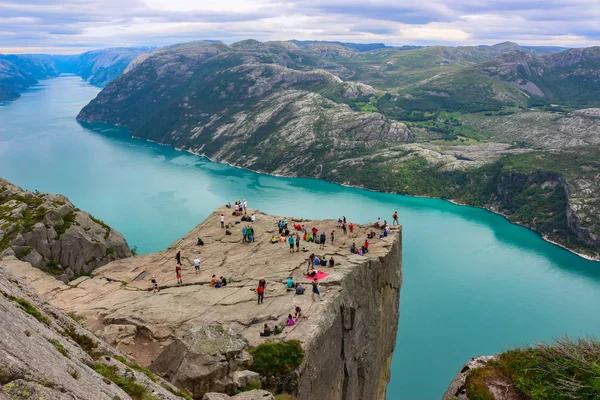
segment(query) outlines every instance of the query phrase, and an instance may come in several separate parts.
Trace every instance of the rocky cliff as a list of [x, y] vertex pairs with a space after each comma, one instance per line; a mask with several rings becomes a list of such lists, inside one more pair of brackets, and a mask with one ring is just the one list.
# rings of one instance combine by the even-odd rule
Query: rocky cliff
[[14, 256], [62, 280], [67, 281], [81, 275], [87, 275], [96, 268], [112, 261], [131, 256], [131, 252], [123, 236], [100, 220], [96, 219], [88, 213], [77, 209], [65, 196], [26, 191], [0, 178], [0, 257]]
[[[389, 377], [390, 362], [395, 343], [399, 312], [399, 293], [402, 280], [401, 257], [401, 229], [396, 229], [386, 238], [372, 240], [366, 256], [352, 254], [349, 249], [353, 241], [360, 245], [372, 227], [357, 224], [353, 237], [345, 236], [334, 221], [304, 221], [300, 223], [328, 234], [328, 244], [322, 251], [315, 243], [301, 242], [307, 251], [290, 253], [287, 243], [271, 243], [269, 239], [274, 235], [278, 237], [277, 218], [252, 210], [256, 216], [255, 223], [241, 222], [226, 207], [218, 210], [184, 237], [162, 252], [115, 261], [96, 270], [91, 278], [83, 277], [67, 285], [59, 283], [35, 268], [24, 268], [22, 262], [15, 260], [7, 262], [11, 269], [57, 306], [84, 318], [86, 327], [174, 384], [190, 391], [197, 400], [210, 391], [231, 392], [257, 379], [259, 375], [247, 369], [259, 371], [263, 387], [277, 393], [288, 393], [297, 398], [358, 399], [383, 399]], [[328, 276], [320, 281], [323, 301], [311, 301], [309, 280], [305, 276], [308, 254], [313, 253], [336, 259], [335, 268], [321, 267]], [[298, 340], [303, 354], [293, 368], [273, 369], [278, 357], [267, 357], [269, 365], [257, 367], [257, 354], [285, 343], [293, 347]], [[308, 288], [305, 295], [286, 290], [285, 283], [289, 275]], [[267, 288], [264, 303], [259, 305], [254, 290], [260, 277], [267, 280]], [[280, 335], [265, 337], [258, 335], [265, 324], [285, 326]], [[254, 225], [255, 241], [247, 244], [242, 242], [241, 225]], [[294, 327], [285, 327], [286, 316], [294, 313], [295, 306], [301, 307], [303, 315]], [[181, 251], [183, 283], [178, 285], [175, 276], [175, 253]], [[212, 275], [225, 277], [229, 283], [223, 289], [209, 286]], [[160, 286], [160, 292], [150, 292], [150, 280], [154, 275]], [[227, 228], [220, 228], [219, 216], [225, 212]], [[201, 260], [200, 270], [196, 273], [192, 260], [197, 257]], [[335, 230], [335, 243], [331, 243], [329, 236]], [[198, 237], [204, 241], [202, 246], [196, 245]], [[258, 345], [267, 343], [267, 350]]]

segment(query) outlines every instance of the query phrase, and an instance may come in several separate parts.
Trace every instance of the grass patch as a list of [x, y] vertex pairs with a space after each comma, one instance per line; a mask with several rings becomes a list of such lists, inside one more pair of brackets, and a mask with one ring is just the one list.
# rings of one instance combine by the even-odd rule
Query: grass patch
[[49, 318], [45, 316], [30, 303], [26, 300], [22, 298], [18, 298], [11, 296], [6, 296], [11, 300], [20, 305], [23, 310], [41, 322], [48, 326], [49, 326], [51, 322]]
[[154, 400], [157, 399], [146, 391], [145, 387], [134, 381], [118, 375], [118, 366], [108, 366], [97, 362], [92, 365], [94, 370], [108, 380], [114, 383], [126, 393], [134, 400]]
[[304, 351], [299, 341], [295, 340], [291, 340], [286, 342], [270, 343], [264, 343], [252, 348], [249, 352], [253, 357], [253, 361], [250, 367], [251, 370], [265, 376], [272, 376], [285, 374], [291, 372], [301, 364], [304, 358]]
[[90, 218], [97, 224], [101, 225], [106, 231], [105, 236], [104, 234], [104, 239], [108, 239], [109, 235], [110, 235], [111, 229], [105, 222], [101, 220], [96, 218], [90, 214]]
[[30, 247], [24, 251], [17, 254], [16, 257], [20, 260], [24, 258], [29, 255], [32, 251], [33, 249]]
[[178, 390], [173, 389], [171, 386], [165, 383], [161, 383], [161, 386], [166, 390], [177, 396], [183, 397], [184, 399], [189, 400], [193, 400], [191, 395], [186, 391], [182, 389]]
[[275, 395], [274, 398], [276, 400], [293, 400], [293, 397], [291, 395], [287, 394], [277, 394], [279, 395]]
[[114, 254], [115, 251], [114, 248], [110, 248], [110, 247], [106, 249], [105, 254], [107, 256], [113, 254]]
[[49, 343], [51, 343], [59, 352], [61, 354], [65, 357], [70, 359], [69, 353], [59, 341], [55, 339], [47, 339]]
[[63, 224], [56, 227], [55, 228], [56, 231], [59, 237], [67, 231], [70, 227], [70, 226], [74, 224], [76, 219], [76, 213], [73, 211], [71, 211], [65, 215], [62, 219], [64, 220]]
[[132, 369], [143, 373], [152, 381], [156, 383], [158, 380], [157, 376], [151, 372], [151, 371], [146, 368], [143, 367], [136, 363], [128, 361], [125, 357], [120, 356], [116, 356], [115, 359], [126, 365]]
[[70, 337], [76, 343], [88, 354], [92, 355], [98, 346], [96, 342], [86, 335], [82, 335], [77, 333], [74, 327], [70, 326], [65, 330], [66, 336]]
[[595, 399], [600, 398], [600, 343], [595, 339], [581, 339], [575, 340], [565, 337], [552, 344], [538, 344], [535, 348], [517, 349], [511, 350], [499, 355], [498, 361], [491, 362], [485, 367], [473, 370], [467, 375], [467, 394], [471, 400], [484, 400], [493, 399], [485, 387], [485, 380], [495, 375], [502, 375], [510, 379], [519, 393], [532, 400]]

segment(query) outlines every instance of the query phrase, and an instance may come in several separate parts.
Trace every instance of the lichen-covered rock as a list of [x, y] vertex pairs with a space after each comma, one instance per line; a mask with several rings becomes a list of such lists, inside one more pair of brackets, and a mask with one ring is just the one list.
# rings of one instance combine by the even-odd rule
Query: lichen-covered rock
[[475, 357], [468, 361], [459, 371], [450, 384], [442, 399], [443, 400], [469, 400], [466, 393], [466, 378], [468, 373], [473, 369], [483, 367], [487, 365], [487, 363], [495, 359], [495, 356], [481, 356], [479, 357]]
[[273, 394], [267, 391], [263, 390], [250, 390], [252, 391], [243, 392], [238, 394], [234, 396], [229, 396], [225, 394], [221, 393], [211, 392], [205, 394], [202, 398], [202, 400], [273, 400], [274, 398]]
[[121, 234], [88, 213], [75, 208], [65, 196], [25, 191], [0, 177], [0, 226], [3, 232], [0, 242], [0, 256], [14, 256], [65, 281], [76, 276], [88, 274], [96, 268], [112, 261], [131, 256], [131, 252], [124, 238]]

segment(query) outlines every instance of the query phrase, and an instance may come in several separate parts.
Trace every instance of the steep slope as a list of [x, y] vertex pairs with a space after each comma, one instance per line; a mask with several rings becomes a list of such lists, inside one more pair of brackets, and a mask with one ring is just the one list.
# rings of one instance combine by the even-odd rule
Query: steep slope
[[35, 84], [41, 79], [58, 76], [59, 72], [50, 56], [30, 55], [0, 55], [0, 102], [15, 100], [20, 97], [19, 92]]
[[65, 196], [25, 191], [0, 178], [0, 257], [13, 256], [66, 281], [75, 277], [88, 274], [94, 269], [111, 261], [131, 256], [131, 251], [122, 235], [91, 215], [74, 207]]

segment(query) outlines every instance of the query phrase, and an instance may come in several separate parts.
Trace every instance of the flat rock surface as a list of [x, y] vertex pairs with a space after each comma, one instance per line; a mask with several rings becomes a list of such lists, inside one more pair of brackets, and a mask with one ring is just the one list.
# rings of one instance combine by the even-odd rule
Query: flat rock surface
[[[149, 365], [177, 335], [194, 327], [221, 324], [233, 329], [253, 346], [266, 341], [296, 339], [306, 342], [314, 336], [326, 315], [327, 305], [341, 293], [340, 283], [346, 274], [371, 259], [385, 256], [399, 236], [394, 234], [382, 239], [377, 238], [370, 241], [369, 253], [365, 256], [351, 254], [350, 247], [354, 240], [359, 248], [371, 230], [380, 234], [381, 230], [364, 225], [355, 225], [353, 237], [345, 235], [335, 220], [293, 222], [288, 214], [288, 226], [293, 233], [293, 224], [303, 224], [308, 231], [314, 227], [327, 233], [327, 244], [324, 250], [319, 249], [319, 244], [302, 241], [300, 247], [308, 250], [290, 253], [288, 243], [270, 243], [271, 235], [278, 237], [277, 220], [285, 218], [266, 215], [256, 210], [249, 210], [248, 215], [255, 212], [257, 221], [236, 223], [241, 217], [233, 217], [230, 209], [224, 207], [217, 210], [183, 238], [174, 242], [167, 250], [112, 262], [96, 270], [92, 278], [80, 281], [75, 285], [65, 285], [33, 268], [27, 268], [17, 260], [7, 262], [14, 272], [28, 281], [54, 304], [67, 311], [85, 318], [86, 327], [121, 350], [135, 357], [141, 364]], [[335, 268], [316, 267], [330, 275], [319, 282], [323, 301], [311, 301], [311, 283], [304, 275], [307, 270], [307, 258], [312, 253], [329, 259], [332, 255], [336, 262]], [[296, 306], [301, 306], [303, 317], [294, 327], [286, 327], [281, 335], [263, 338], [258, 335], [265, 323], [283, 325], [288, 314], [293, 314]], [[301, 296], [285, 289], [288, 275], [305, 285], [307, 291]], [[242, 243], [242, 229], [243, 225], [252, 225], [255, 231], [255, 242]], [[267, 280], [264, 304], [257, 304], [256, 287], [260, 278]], [[226, 277], [230, 284], [223, 288], [209, 287], [212, 274]], [[177, 284], [175, 273], [177, 251], [181, 251], [183, 284]], [[151, 276], [155, 276], [162, 290], [154, 294], [151, 290]], [[224, 213], [230, 236], [220, 225], [218, 216]], [[200, 271], [195, 273], [193, 261], [197, 256], [201, 261]], [[197, 237], [205, 241], [203, 246], [196, 245]], [[331, 243], [331, 231], [335, 231], [335, 241]]]

